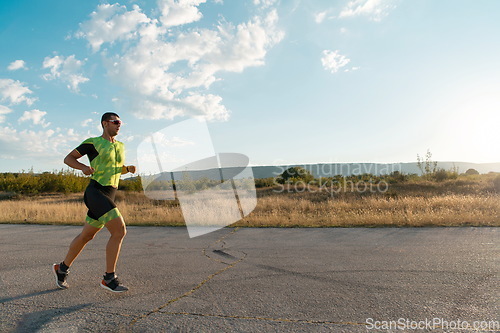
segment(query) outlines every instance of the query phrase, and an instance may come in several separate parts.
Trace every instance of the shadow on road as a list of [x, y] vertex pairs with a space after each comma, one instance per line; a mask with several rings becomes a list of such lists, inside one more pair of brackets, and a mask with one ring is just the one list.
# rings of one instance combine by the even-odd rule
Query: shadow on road
[[11, 301], [38, 296], [43, 295], [55, 292], [61, 290], [59, 289], [50, 289], [52, 290], [48, 290], [31, 293], [23, 295], [14, 296], [10, 297], [0, 298], [0, 304], [6, 303]]
[[[18, 323], [15, 332], [36, 332], [40, 330], [43, 326], [51, 322], [55, 318], [66, 315], [70, 313], [78, 311], [83, 309], [93, 304], [82, 304], [68, 307], [64, 308], [58, 308], [45, 310], [31, 313], [24, 315]], [[61, 323], [61, 327], [57, 328], [67, 332], [77, 332], [77, 326], [72, 327], [70, 323]]]

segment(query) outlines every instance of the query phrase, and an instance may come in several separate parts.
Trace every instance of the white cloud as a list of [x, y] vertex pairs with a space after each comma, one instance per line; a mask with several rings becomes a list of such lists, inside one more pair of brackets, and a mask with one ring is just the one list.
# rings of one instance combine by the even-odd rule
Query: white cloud
[[15, 60], [14, 62], [10, 63], [8, 67], [7, 68], [8, 70], [13, 71], [21, 69], [27, 69], [26, 65], [24, 61], [25, 60]]
[[206, 59], [209, 64], [204, 67], [205, 71], [214, 73], [221, 71], [242, 72], [245, 68], [264, 65], [264, 60], [268, 50], [282, 40], [284, 34], [277, 29], [278, 16], [276, 10], [272, 10], [266, 16], [262, 17], [258, 16], [247, 22], [234, 27], [230, 25], [226, 26], [219, 26], [219, 33], [220, 41], [214, 50], [206, 55]]
[[31, 121], [36, 125], [40, 125], [45, 128], [45, 127], [49, 127], [50, 123], [46, 123], [44, 117], [47, 113], [47, 112], [36, 109], [34, 109], [30, 111], [25, 111], [18, 121], [20, 122]]
[[5, 115], [12, 112], [12, 110], [6, 106], [0, 105], [0, 123], [4, 122], [5, 120]]
[[353, 66], [355, 67], [348, 68], [343, 71], [346, 72], [356, 71], [360, 69], [360, 67]]
[[[20, 131], [7, 125], [6, 127], [0, 127], [0, 158], [13, 159], [38, 159], [52, 162], [57, 165], [63, 165], [62, 158], [87, 137], [84, 133], [76, 133], [71, 129], [64, 132], [60, 129], [46, 129], [38, 131], [28, 130], [24, 130]], [[71, 133], [74, 135], [67, 135]]]
[[[141, 24], [135, 24], [133, 29], [127, 29], [128, 43], [123, 43], [120, 51], [114, 55], [109, 52], [103, 52], [109, 76], [125, 89], [126, 98], [120, 98], [119, 102], [129, 107], [138, 117], [156, 119], [187, 115], [203, 116], [209, 119], [228, 119], [229, 112], [222, 103], [222, 98], [206, 92], [212, 84], [221, 79], [216, 75], [221, 72], [240, 72], [249, 67], [263, 65], [268, 50], [282, 40], [284, 34], [277, 28], [278, 16], [275, 9], [269, 9], [243, 23], [236, 25], [224, 21], [218, 23], [214, 29], [192, 27], [188, 30], [172, 29], [170, 27], [195, 22], [203, 16], [198, 6], [206, 0], [160, 0], [160, 18], [150, 18], [144, 15]], [[89, 21], [83, 24], [88, 29], [81, 35], [87, 38], [91, 46], [97, 45], [94, 39], [86, 37], [97, 35], [97, 30], [88, 30], [98, 25], [95, 19], [103, 16], [100, 11], [107, 8], [100, 5]], [[131, 16], [130, 11], [123, 12], [123, 6], [121, 12], [113, 16], [113, 20], [120, 20], [120, 16]], [[133, 12], [139, 12], [139, 8], [135, 7]], [[267, 1], [264, 5], [275, 3]], [[118, 38], [108, 41], [117, 42]], [[106, 43], [102, 42], [99, 47]]]
[[84, 120], [81, 124], [82, 127], [88, 127], [94, 120], [91, 118]]
[[178, 26], [190, 23], [195, 22], [201, 19], [203, 15], [199, 10], [198, 6], [202, 3], [206, 3], [206, 0], [160, 0], [159, 3], [160, 9], [162, 14], [160, 20], [165, 27]]
[[264, 9], [272, 6], [278, 1], [276, 0], [253, 0], [254, 5], [259, 6]]
[[387, 16], [389, 11], [394, 8], [394, 0], [351, 0], [342, 10], [339, 15], [339, 18], [351, 17], [360, 16], [365, 16], [369, 17], [372, 21], [380, 21], [383, 17]]
[[320, 12], [314, 15], [314, 18], [315, 22], [319, 24], [323, 22], [326, 17], [327, 13], [327, 11], [322, 11], [324, 12]]
[[24, 86], [24, 84], [19, 81], [15, 81], [11, 79], [0, 79], [0, 102], [7, 102], [11, 104], [16, 104], [25, 103], [28, 105], [30, 105], [38, 99], [32, 98], [25, 96], [33, 93], [29, 88]]
[[138, 6], [134, 5], [132, 11], [127, 11], [125, 6], [121, 6], [117, 3], [115, 4], [102, 4], [98, 6], [96, 11], [91, 14], [91, 19], [80, 24], [80, 30], [76, 35], [77, 37], [84, 38], [88, 41], [93, 51], [98, 51], [103, 43], [112, 43], [119, 40], [127, 40], [137, 35], [136, 29], [139, 24], [151, 22], [145, 14], [143, 14]]
[[42, 77], [46, 80], [50, 80], [59, 79], [68, 84], [67, 88], [75, 92], [79, 92], [79, 84], [86, 82], [89, 80], [80, 72], [84, 62], [79, 60], [75, 58], [75, 55], [72, 55], [66, 58], [63, 56], [45, 57], [43, 64], [43, 69], [50, 69], [50, 73], [44, 74]]
[[333, 51], [329, 50], [325, 50], [322, 52], [323, 56], [321, 59], [322, 64], [324, 69], [330, 71], [331, 73], [335, 73], [339, 71], [342, 67], [346, 66], [350, 61], [346, 56], [339, 54], [338, 50]]

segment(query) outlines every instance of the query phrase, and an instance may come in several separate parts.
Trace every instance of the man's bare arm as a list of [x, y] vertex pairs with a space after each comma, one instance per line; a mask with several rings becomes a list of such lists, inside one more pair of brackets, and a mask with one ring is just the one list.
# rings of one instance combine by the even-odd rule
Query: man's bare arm
[[67, 165], [75, 169], [81, 170], [85, 175], [89, 175], [93, 173], [94, 173], [95, 170], [93, 168], [81, 163], [76, 160], [81, 157], [83, 156], [75, 149], [72, 151], [65, 157], [64, 162]]

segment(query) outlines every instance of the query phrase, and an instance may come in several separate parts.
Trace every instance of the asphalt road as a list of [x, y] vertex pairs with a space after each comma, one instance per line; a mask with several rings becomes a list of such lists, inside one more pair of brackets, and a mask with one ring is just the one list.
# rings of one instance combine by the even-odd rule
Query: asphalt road
[[0, 331], [29, 332], [156, 332], [160, 331], [225, 332], [374, 332], [366, 325], [406, 319], [408, 323], [439, 318], [452, 322], [499, 321], [499, 228], [409, 228], [235, 229], [227, 228], [190, 240], [185, 228], [149, 227], [130, 227], [124, 243], [117, 273], [130, 292], [114, 295], [98, 286], [104, 270], [104, 250], [108, 235], [104, 229], [86, 248], [73, 266], [69, 278], [70, 290], [56, 289], [50, 265], [62, 260], [69, 244], [81, 227], [64, 226], [0, 225]]

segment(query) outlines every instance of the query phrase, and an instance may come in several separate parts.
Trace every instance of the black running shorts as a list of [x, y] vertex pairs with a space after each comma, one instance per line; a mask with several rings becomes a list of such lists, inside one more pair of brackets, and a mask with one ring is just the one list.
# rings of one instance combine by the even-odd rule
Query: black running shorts
[[117, 189], [112, 186], [103, 186], [96, 181], [91, 179], [89, 184], [84, 193], [84, 202], [88, 209], [86, 220], [87, 223], [97, 228], [102, 228], [109, 221], [122, 215], [121, 214], [116, 206], [114, 202]]

